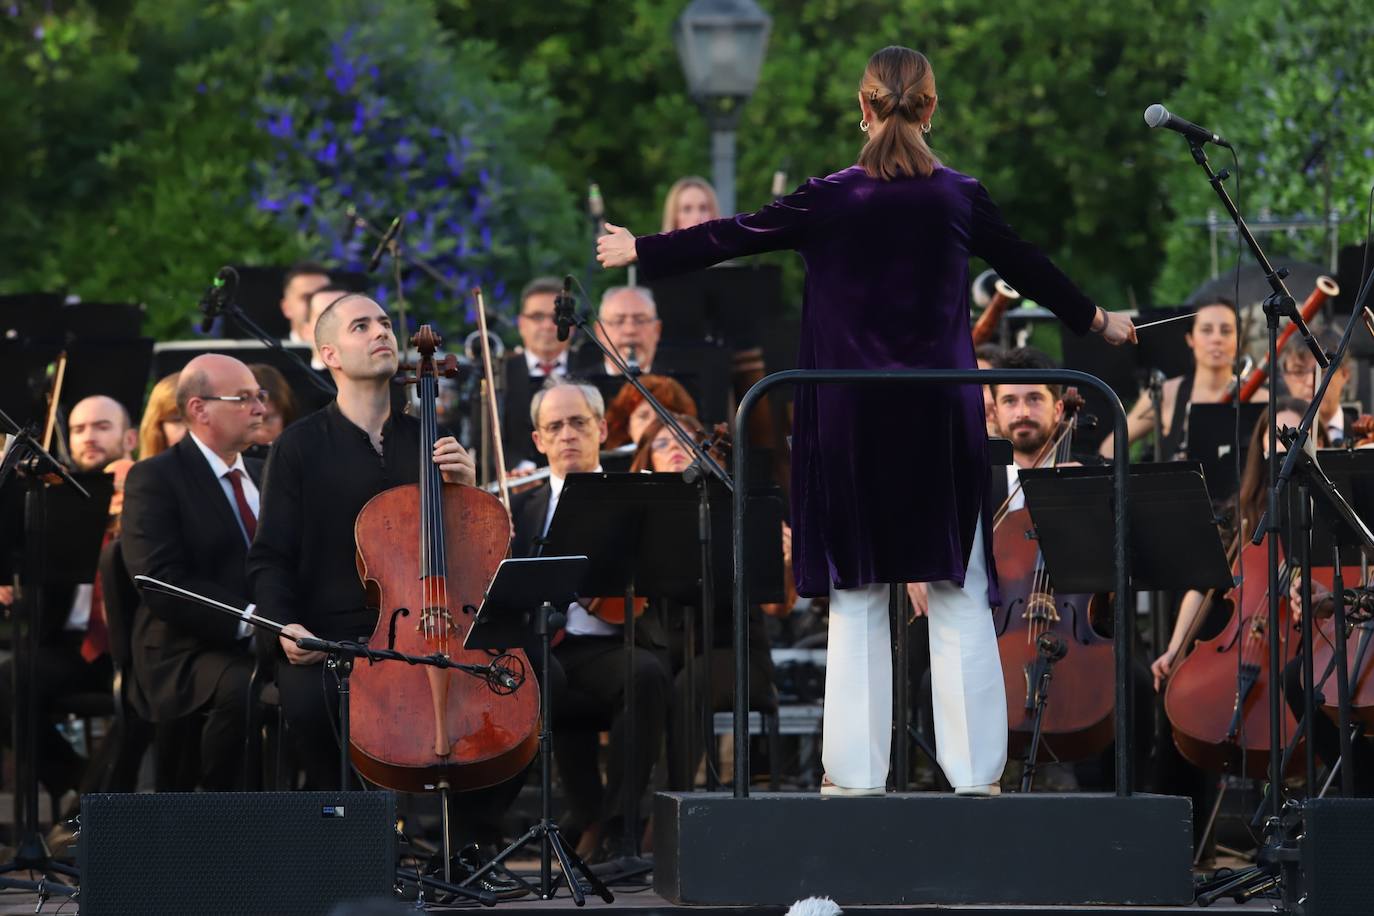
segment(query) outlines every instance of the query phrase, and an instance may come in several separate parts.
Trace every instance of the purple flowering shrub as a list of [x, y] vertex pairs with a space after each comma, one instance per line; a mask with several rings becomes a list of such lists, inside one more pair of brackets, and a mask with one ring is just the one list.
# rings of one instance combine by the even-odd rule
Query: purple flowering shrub
[[[407, 266], [401, 276], [412, 324], [433, 319], [443, 333], [453, 336], [475, 319], [470, 289], [482, 286], [489, 310], [514, 315], [519, 288], [533, 275], [579, 267], [585, 259], [586, 229], [576, 217], [571, 196], [552, 171], [538, 162], [548, 115], [526, 86], [501, 85], [489, 78], [482, 46], [449, 42], [433, 25], [426, 3], [386, 3], [351, 3], [361, 15], [335, 16], [319, 29], [313, 52], [275, 63], [266, 70], [255, 103], [255, 127], [268, 138], [268, 153], [253, 164], [253, 206], [295, 235], [303, 248], [329, 264], [361, 272], [376, 242], [375, 236], [350, 232], [346, 215], [350, 203], [381, 230], [398, 214], [406, 219], [400, 242], [408, 255], [431, 262], [448, 284]], [[372, 278], [372, 293], [388, 307], [396, 299], [392, 268], [388, 261]]]

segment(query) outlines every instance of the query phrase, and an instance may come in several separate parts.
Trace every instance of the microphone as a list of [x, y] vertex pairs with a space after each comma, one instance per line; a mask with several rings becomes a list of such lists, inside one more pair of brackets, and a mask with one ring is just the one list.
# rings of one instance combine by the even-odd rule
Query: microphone
[[627, 374], [637, 377], [641, 374], [641, 368], [637, 358], [635, 345], [631, 344], [626, 347], [625, 363], [628, 370]]
[[342, 227], [341, 233], [341, 245], [346, 248], [352, 241], [359, 226], [359, 222], [356, 209], [351, 203], [346, 210], [346, 220]]
[[771, 188], [771, 194], [773, 198], [780, 198], [786, 193], [787, 175], [785, 167], [780, 167], [773, 173]]
[[379, 265], [384, 253], [398, 235], [403, 224], [403, 217], [398, 215], [391, 223], [370, 258], [366, 268], [367, 273], [374, 272]]
[[589, 186], [587, 201], [587, 212], [591, 220], [598, 225], [604, 217], [605, 213], [604, 201], [597, 183], [592, 181]]
[[1144, 120], [1150, 128], [1164, 128], [1180, 133], [1196, 144], [1209, 143], [1230, 149], [1232, 145], [1219, 135], [1205, 128], [1171, 114], [1163, 105], [1155, 103], [1149, 106], [1144, 113]]
[[198, 305], [204, 316], [200, 325], [200, 333], [205, 334], [210, 334], [215, 321], [222, 312], [228, 299], [229, 293], [227, 282], [233, 275], [232, 268], [222, 266], [216, 274], [210, 286], [206, 289], [201, 298]]
[[565, 275], [561, 293], [555, 297], [554, 308], [555, 320], [557, 327], [557, 340], [563, 342], [568, 340], [575, 317], [575, 307], [576, 301], [571, 294], [572, 275]]

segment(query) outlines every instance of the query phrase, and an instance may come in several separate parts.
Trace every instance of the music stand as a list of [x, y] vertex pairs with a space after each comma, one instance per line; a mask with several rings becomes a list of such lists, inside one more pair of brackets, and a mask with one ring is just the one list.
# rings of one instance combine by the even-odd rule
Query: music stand
[[[1233, 580], [1200, 467], [1191, 462], [1168, 462], [1160, 464], [1131, 465], [1129, 480], [1132, 522], [1128, 543], [1133, 584], [1138, 590], [1231, 589]], [[1020, 479], [1048, 571], [1058, 591], [1066, 593], [1093, 593], [1113, 591], [1115, 586], [1112, 468], [1103, 466], [1022, 469]]]
[[[728, 584], [732, 576], [710, 576], [716, 563], [707, 564], [706, 557], [715, 556], [714, 543], [730, 544], [729, 539], [711, 538], [703, 545], [699, 514], [702, 498], [699, 483], [688, 483], [678, 474], [569, 474], [545, 539], [544, 556], [586, 554], [590, 564], [578, 594], [590, 597], [624, 597], [626, 608], [633, 608], [635, 595], [700, 604], [707, 638], [718, 588], [703, 588], [703, 583], [715, 579]], [[633, 650], [636, 644], [634, 614], [625, 614], [625, 672], [624, 711], [626, 735], [623, 816], [626, 846], [638, 853], [638, 797], [630, 789], [636, 754], [629, 730], [634, 719]], [[713, 482], [706, 493], [718, 492], [711, 505], [729, 506], [723, 490]], [[768, 582], [751, 594], [751, 602], [767, 592]]]
[[574, 600], [589, 563], [585, 556], [504, 559], [491, 582], [464, 641], [465, 649], [502, 649], [524, 643], [531, 627], [539, 638], [542, 671], [540, 751], [541, 785], [541, 817], [529, 830], [462, 883], [461, 887], [473, 883], [491, 870], [504, 867], [504, 861], [536, 839], [540, 841], [540, 886], [536, 889], [518, 875], [512, 876], [542, 900], [552, 899], [555, 893], [551, 868], [552, 858], [556, 855], [574, 901], [579, 907], [586, 902], [577, 875], [579, 871], [598, 895], [609, 904], [615, 897], [582, 859], [567, 846], [552, 815], [552, 707], [550, 669], [552, 633], [563, 625], [560, 608]]
[[1237, 404], [1191, 404], [1188, 409], [1186, 452], [1188, 460], [1200, 462], [1209, 493], [1216, 499], [1226, 499], [1235, 493], [1239, 484], [1236, 473], [1236, 448], [1240, 451], [1239, 459], [1243, 468], [1254, 428], [1268, 407], [1264, 402], [1249, 402], [1239, 405], [1239, 434], [1236, 427]]

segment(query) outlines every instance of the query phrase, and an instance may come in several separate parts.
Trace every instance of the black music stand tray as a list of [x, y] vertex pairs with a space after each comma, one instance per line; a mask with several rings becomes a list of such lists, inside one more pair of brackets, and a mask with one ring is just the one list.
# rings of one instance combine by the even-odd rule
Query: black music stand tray
[[[1192, 462], [1131, 465], [1130, 473], [1131, 527], [1128, 534], [1133, 587], [1139, 590], [1230, 589], [1234, 580], [1215, 521], [1212, 505], [1200, 468]], [[1115, 586], [1112, 468], [1103, 466], [1026, 469], [1020, 472], [1023, 490], [1048, 571], [1058, 591], [1069, 593], [1110, 592]]]
[[583, 860], [567, 846], [552, 815], [552, 708], [550, 670], [552, 633], [563, 625], [561, 608], [574, 600], [589, 563], [585, 556], [508, 559], [502, 562], [486, 592], [464, 643], [465, 649], [499, 649], [524, 643], [531, 626], [539, 638], [541, 655], [541, 725], [539, 746], [541, 773], [541, 820], [461, 884], [471, 884], [496, 867], [505, 870], [504, 861], [536, 839], [540, 841], [540, 887], [533, 887], [523, 877], [507, 872], [542, 900], [552, 899], [555, 889], [551, 868], [553, 855], [557, 857], [573, 900], [579, 907], [586, 903], [577, 872], [606, 903], [614, 902], [614, 896]]
[[1239, 405], [1239, 440], [1236, 434], [1236, 404], [1191, 404], [1188, 411], [1186, 451], [1188, 460], [1200, 462], [1209, 493], [1216, 499], [1225, 499], [1235, 494], [1239, 484], [1236, 473], [1236, 453], [1232, 450], [1238, 447], [1241, 466], [1244, 466], [1250, 440], [1255, 426], [1267, 408], [1264, 403], [1249, 402]]

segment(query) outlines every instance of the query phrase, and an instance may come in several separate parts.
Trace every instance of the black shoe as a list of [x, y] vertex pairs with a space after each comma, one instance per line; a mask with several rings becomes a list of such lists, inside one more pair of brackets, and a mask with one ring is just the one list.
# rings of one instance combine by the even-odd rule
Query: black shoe
[[[465, 886], [475, 889], [488, 892], [501, 899], [516, 899], [530, 893], [530, 888], [508, 874], [500, 865], [483, 874], [479, 879]], [[453, 856], [451, 869], [452, 883], [462, 885], [475, 874], [494, 857], [494, 853], [485, 851], [476, 843], [462, 848]], [[442, 864], [440, 860], [438, 871], [433, 873], [442, 874]]]

